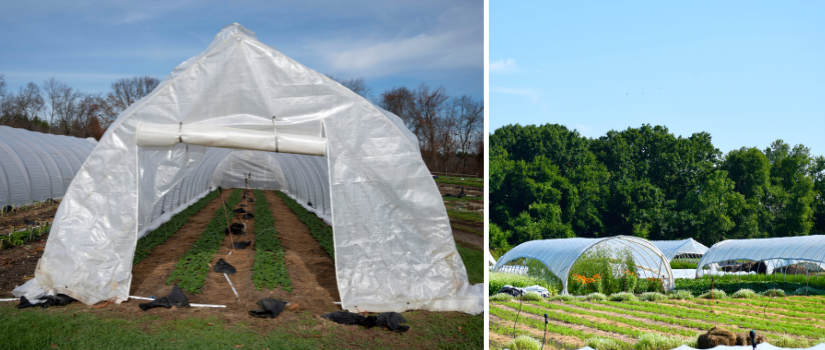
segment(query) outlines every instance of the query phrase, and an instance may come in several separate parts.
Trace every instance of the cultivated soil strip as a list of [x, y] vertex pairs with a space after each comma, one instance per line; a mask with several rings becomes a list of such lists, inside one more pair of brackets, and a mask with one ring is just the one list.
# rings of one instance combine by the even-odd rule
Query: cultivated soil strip
[[291, 293], [284, 292], [284, 298], [292, 303], [296, 303], [299, 310], [307, 310], [317, 315], [334, 311], [339, 311], [340, 307], [333, 302], [340, 301], [337, 284], [334, 262], [313, 237], [305, 225], [300, 221], [295, 213], [272, 191], [264, 191], [275, 219], [275, 225], [284, 250], [284, 258], [293, 289]]
[[[739, 316], [743, 316], [759, 318], [763, 320], [776, 320], [778, 319], [784, 322], [788, 322], [809, 325], [818, 328], [825, 328], [825, 324], [822, 324], [825, 320], [818, 318], [813, 314], [808, 317], [799, 317], [789, 316], [772, 313], [769, 304], [767, 308], [751, 305], [732, 302], [725, 300], [722, 302], [712, 306], [715, 312], [729, 314]], [[754, 311], [750, 314], [743, 314], [748, 311], [728, 307], [729, 305], [738, 306], [743, 306], [749, 308]], [[710, 305], [697, 303], [690, 303], [705, 307], [710, 307]]]
[[48, 234], [40, 236], [40, 240], [33, 241], [21, 246], [17, 246], [0, 250], [0, 298], [13, 298], [12, 293], [13, 289], [34, 277], [34, 272], [38, 262], [43, 253], [48, 238]]
[[[638, 341], [636, 339], [626, 335], [618, 333], [599, 330], [599, 329], [586, 326], [564, 322], [552, 319], [550, 319], [549, 323], [556, 325], [589, 333], [599, 336], [603, 336], [612, 338], [623, 341], [629, 344], [634, 344]], [[520, 317], [526, 317], [544, 322], [543, 317], [526, 312], [522, 310]], [[496, 304], [495, 306], [501, 309], [515, 313], [520, 311], [505, 305]], [[583, 315], [575, 315], [584, 319]], [[610, 321], [614, 324], [618, 323]]]
[[42, 207], [34, 209], [17, 210], [10, 212], [4, 212], [0, 218], [0, 233], [5, 234], [10, 233], [12, 226], [15, 226], [15, 232], [25, 228], [25, 221], [28, 220], [37, 222], [52, 221], [58, 207], [59, 203], [51, 203], [49, 204], [43, 204]]
[[[263, 298], [269, 297], [281, 299], [276, 291], [266, 290], [257, 291], [253, 284], [251, 270], [253, 266], [256, 252], [254, 244], [255, 240], [255, 219], [242, 220], [243, 214], [237, 214], [233, 211], [240, 208], [254, 213], [254, 202], [248, 202], [248, 198], [255, 198], [250, 190], [245, 198], [233, 208], [228, 208], [225, 214], [220, 209], [218, 215], [228, 215], [231, 224], [236, 223], [246, 224], [245, 235], [226, 235], [224, 241], [210, 263], [210, 270], [208, 274], [201, 293], [190, 296], [190, 302], [197, 303], [226, 305], [228, 310], [234, 315], [242, 315], [241, 319], [249, 319], [247, 312], [258, 308], [257, 301]], [[214, 272], [213, 268], [220, 258], [236, 268], [237, 272], [232, 275], [227, 275], [239, 296], [237, 300], [229, 283], [223, 273]], [[244, 249], [231, 249], [232, 242], [249, 241], [253, 243]]]
[[[747, 314], [740, 310], [730, 310], [713, 305], [713, 314], [718, 316], [729, 315], [740, 317], [745, 317], [750, 320], [751, 319], [759, 321], [779, 321], [777, 320], [766, 320], [759, 307], [753, 307], [754, 312], [751, 314]], [[709, 314], [711, 313], [710, 311], [693, 308], [694, 303], [682, 301], [681, 302], [664, 304], [676, 308], [693, 311], [705, 312]], [[801, 324], [807, 326], [811, 326], [819, 328], [824, 328], [820, 325], [808, 324], [810, 323], [786, 319], [782, 322], [787, 322], [795, 324]], [[763, 333], [773, 334], [777, 336], [782, 336], [784, 333], [773, 332], [768, 330], [762, 330]], [[750, 329], [750, 327], [744, 328], [738, 325], [729, 324], [730, 328]], [[805, 338], [805, 336], [797, 335], [791, 335], [794, 337], [801, 338]], [[704, 307], [708, 307], [708, 305], [703, 305]]]
[[[610, 316], [625, 318], [631, 320], [666, 327], [675, 330], [681, 330], [693, 332], [703, 332], [702, 329], [683, 326], [634, 316], [618, 312], [608, 312], [599, 310], [589, 309], [565, 303], [553, 302], [552, 303], [573, 309]], [[660, 333], [660, 331], [648, 329], [642, 329], [626, 324], [620, 324], [622, 327], [638, 329], [643, 331], [650, 332]], [[576, 313], [575, 316], [582, 317], [586, 317], [586, 315]], [[683, 337], [684, 336], [673, 333], [672, 335]], [[539, 307], [541, 305], [534, 305]], [[601, 304], [596, 306], [602, 306]]]
[[[163, 243], [152, 249], [149, 256], [133, 267], [132, 272], [133, 274], [130, 295], [145, 297], [155, 296], [159, 297], [168, 295], [173, 287], [165, 285], [168, 278], [178, 260], [200, 237], [215, 214], [216, 210], [221, 207], [221, 198], [218, 196], [197, 213], [191, 216], [183, 226]], [[222, 195], [226, 198], [231, 195], [232, 191], [225, 191]]]
[[[719, 326], [730, 330], [734, 332], [748, 330], [751, 328], [743, 328], [740, 326], [735, 324], [723, 323], [707, 320], [692, 318], [684, 318], [686, 319], [706, 323], [712, 326]], [[645, 314], [658, 315], [666, 317], [679, 318], [679, 317], [662, 313], [644, 311], [632, 310], [631, 311]], [[674, 308], [683, 309], [695, 312], [697, 310], [688, 306], [684, 306], [672, 304], [663, 304], [661, 305], [671, 306]], [[599, 306], [603, 306], [617, 310], [617, 313], [621, 314], [626, 310], [607, 304], [598, 304]], [[776, 336], [778, 337], [783, 335], [785, 335], [764, 330], [760, 330], [760, 332]], [[788, 335], [797, 338], [804, 338], [804, 336], [792, 335]], [[737, 314], [736, 316], [741, 316], [741, 314]]]
[[[567, 336], [551, 332], [547, 332], [548, 343], [554, 343], [561, 348], [569, 348], [578, 349], [586, 345], [583, 340], [573, 336]], [[540, 330], [523, 324], [517, 324], [516, 329], [528, 332], [532, 337], [540, 339], [544, 336], [543, 329]], [[503, 328], [513, 330], [513, 321], [503, 319], [495, 315], [490, 314], [490, 322], [494, 323]], [[512, 338], [505, 336], [508, 340], [503, 343], [509, 342]]]

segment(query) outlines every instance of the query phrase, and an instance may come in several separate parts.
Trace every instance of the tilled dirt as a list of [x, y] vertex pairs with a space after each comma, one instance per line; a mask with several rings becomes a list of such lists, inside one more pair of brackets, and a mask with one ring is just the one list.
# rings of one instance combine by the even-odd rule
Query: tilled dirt
[[[556, 333], [548, 332], [546, 336], [548, 344], [556, 344], [556, 347], [578, 349], [584, 347], [586, 344], [579, 338], [571, 336], [566, 336]], [[545, 336], [543, 331], [524, 324], [516, 324], [517, 329], [529, 332], [534, 338], [542, 339]], [[490, 321], [498, 324], [503, 327], [512, 329], [514, 322], [500, 318], [497, 316], [490, 314]]]
[[479, 199], [483, 199], [484, 192], [483, 188], [479, 188], [467, 186], [455, 185], [453, 184], [437, 183], [440, 192], [442, 196], [447, 194], [458, 195], [464, 188], [464, 194], [470, 196], [478, 197]]
[[275, 224], [285, 252], [285, 260], [293, 290], [285, 298], [292, 303], [297, 303], [300, 310], [307, 310], [315, 314], [321, 314], [340, 310], [339, 306], [333, 303], [340, 300], [337, 284], [334, 262], [313, 237], [305, 225], [301, 223], [296, 214], [272, 191], [266, 191], [265, 194], [275, 218]]
[[[610, 316], [625, 318], [631, 320], [662, 326], [675, 330], [682, 330], [696, 332], [704, 331], [702, 329], [683, 326], [660, 321], [653, 320], [634, 316], [618, 312], [607, 312], [605, 311], [588, 309], [565, 303], [556, 301], [550, 303], [556, 304], [574, 309]], [[622, 323], [617, 325], [628, 328], [638, 329], [644, 331], [648, 329], [640, 329], [636, 327]], [[577, 317], [587, 318], [591, 316], [580, 314], [576, 314]], [[616, 322], [603, 319], [606, 321], [603, 321], [600, 317], [599, 322], [607, 322], [616, 323]]]
[[[603, 331], [595, 328], [554, 320], [549, 320], [550, 323], [560, 326], [582, 331], [600, 336], [610, 337], [630, 344], [635, 344], [638, 340], [623, 334]], [[544, 322], [543, 317], [525, 312], [521, 311], [521, 317], [526, 317]], [[505, 305], [501, 305], [497, 304], [496, 307], [505, 310], [516, 313], [520, 311]]]
[[42, 207], [34, 209], [16, 210], [12, 212], [3, 213], [0, 217], [0, 233], [6, 234], [11, 232], [11, 227], [15, 226], [16, 232], [26, 227], [25, 220], [36, 221], [34, 222], [52, 221], [58, 207], [58, 203], [52, 203], [50, 204], [43, 204]]
[[455, 238], [467, 243], [477, 249], [482, 251], [484, 244], [484, 237], [478, 234], [453, 227], [452, 231]]
[[34, 271], [45, 247], [48, 234], [40, 236], [40, 240], [29, 242], [25, 245], [0, 250], [0, 298], [11, 298], [13, 289], [34, 277]]

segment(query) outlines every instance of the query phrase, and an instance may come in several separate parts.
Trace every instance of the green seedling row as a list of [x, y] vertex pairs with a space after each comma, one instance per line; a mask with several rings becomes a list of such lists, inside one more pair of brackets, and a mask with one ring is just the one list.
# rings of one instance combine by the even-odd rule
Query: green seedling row
[[326, 251], [333, 260], [335, 255], [334, 253], [333, 232], [332, 228], [319, 219], [317, 216], [307, 210], [290, 197], [280, 191], [276, 191], [276, 193], [285, 203], [289, 208], [293, 210], [303, 224], [307, 226], [311, 234], [322, 248]]
[[656, 314], [618, 309], [610, 307], [600, 306], [596, 304], [576, 301], [566, 302], [567, 303], [576, 306], [600, 311], [621, 313], [633, 316], [671, 324], [679, 325], [703, 330], [707, 330], [713, 327], [713, 325], [708, 323], [695, 321], [695, 320], [686, 319], [664, 316]]
[[20, 246], [40, 238], [40, 236], [47, 234], [51, 228], [51, 224], [47, 223], [47, 226], [39, 227], [31, 227], [25, 230], [15, 232], [7, 234], [0, 234], [0, 249], [7, 249], [16, 246]]
[[[597, 335], [566, 327], [552, 324], [547, 324], [547, 332], [558, 334], [565, 336], [570, 336], [575, 337], [584, 341]], [[513, 322], [516, 322], [517, 313], [498, 308], [496, 303], [490, 303], [489, 313], [502, 319]], [[518, 323], [527, 325], [540, 330], [543, 332], [545, 325], [543, 321], [527, 317], [523, 315], [518, 316]], [[633, 345], [617, 340], [623, 349], [631, 349]], [[524, 313], [526, 309], [522, 308], [522, 313]]]
[[698, 336], [699, 332], [693, 331], [688, 331], [680, 329], [675, 329], [651, 323], [647, 323], [623, 317], [614, 316], [605, 314], [578, 309], [545, 302], [535, 302], [534, 304], [545, 308], [557, 310], [572, 314], [580, 314], [603, 318], [609, 320], [640, 328], [649, 329], [663, 333], [676, 334], [687, 337], [693, 337]]
[[192, 216], [200, 211], [214, 199], [219, 195], [217, 190], [210, 193], [192, 205], [180, 212], [176, 214], [167, 222], [138, 240], [133, 261], [133, 267], [150, 255], [150, 251], [157, 246], [164, 243], [170, 237], [176, 233], [188, 220]]
[[802, 326], [780, 322], [775, 320], [767, 321], [734, 315], [726, 314], [718, 315], [707, 312], [702, 312], [670, 307], [654, 306], [647, 302], [627, 302], [617, 303], [597, 302], [623, 309], [671, 315], [679, 318], [692, 319], [698, 319], [710, 322], [714, 322], [722, 324], [737, 325], [742, 328], [748, 329], [752, 329], [777, 333], [783, 333], [807, 336], [818, 336], [822, 330], [812, 327]]
[[[535, 307], [530, 304], [523, 304], [521, 307], [522, 312], [530, 313], [535, 315], [542, 316], [546, 313], [551, 318], [560, 321], [589, 327], [608, 332], [611, 332], [626, 335], [635, 338], [637, 338], [643, 334], [643, 332], [629, 328], [598, 322], [592, 321], [564, 313], [558, 312], [552, 310]], [[519, 303], [511, 302], [504, 302], [503, 304], [515, 309], [519, 309]]]
[[[821, 319], [823, 315], [815, 313], [816, 309], [807, 309], [808, 312], [793, 311], [784, 309], [771, 304], [771, 301], [764, 301], [752, 303], [750, 302], [743, 302], [743, 299], [736, 299], [708, 300], [696, 299], [691, 302], [704, 306], [695, 306], [702, 309], [710, 309], [708, 306], [718, 307], [730, 311], [734, 311], [744, 313], [752, 313], [757, 310], [759, 315], [763, 315], [762, 309], [773, 314], [777, 314], [788, 317], [805, 318], [817, 317]], [[739, 305], [740, 301], [748, 305]], [[765, 310], [766, 305], [770, 310]]]
[[[218, 208], [215, 215], [194, 245], [181, 256], [167, 281], [167, 284], [177, 283], [180, 288], [191, 293], [200, 293], [210, 270], [209, 264], [219, 248], [225, 239], [225, 230], [227, 226], [227, 216], [224, 211], [224, 208]], [[234, 191], [226, 200], [226, 210], [232, 218], [231, 211], [238, 205], [241, 199], [241, 191]]]
[[275, 220], [270, 209], [269, 204], [263, 191], [255, 190], [253, 193], [255, 197], [254, 211], [255, 215], [255, 232], [256, 236], [255, 240], [256, 254], [254, 264], [252, 270], [253, 272], [252, 279], [256, 289], [261, 290], [262, 288], [273, 289], [280, 284], [284, 291], [292, 292], [291, 282], [284, 261], [284, 253], [275, 223]]

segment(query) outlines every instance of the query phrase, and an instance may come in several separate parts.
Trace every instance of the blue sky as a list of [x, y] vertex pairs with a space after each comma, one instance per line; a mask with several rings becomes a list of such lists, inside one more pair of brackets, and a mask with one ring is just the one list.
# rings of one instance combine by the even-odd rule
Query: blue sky
[[587, 137], [603, 136], [607, 131], [640, 126], [644, 123], [667, 126], [672, 133], [686, 137], [695, 132], [706, 131], [712, 135], [715, 146], [725, 153], [743, 146], [765, 148], [776, 139], [808, 146], [814, 155], [825, 155], [825, 2], [703, 1], [665, 2], [641, 1], [590, 1], [586, 2], [536, 1], [519, 3], [490, 0], [490, 93], [489, 126], [491, 132], [502, 125], [558, 123], [578, 130]]
[[85, 92], [107, 92], [112, 81], [122, 77], [147, 74], [162, 78], [181, 62], [204, 51], [214, 36], [225, 25], [236, 22], [256, 32], [258, 39], [316, 71], [344, 79], [363, 76], [376, 95], [394, 86], [417, 87], [422, 81], [434, 86], [444, 85], [451, 96], [466, 94], [483, 99], [484, 40], [483, 0], [441, 2], [437, 1], [277, 1], [113, 1], [79, 0], [17, 1], [1, 0], [0, 5], [0, 73], [4, 74], [11, 91], [30, 81], [40, 84], [51, 75]]

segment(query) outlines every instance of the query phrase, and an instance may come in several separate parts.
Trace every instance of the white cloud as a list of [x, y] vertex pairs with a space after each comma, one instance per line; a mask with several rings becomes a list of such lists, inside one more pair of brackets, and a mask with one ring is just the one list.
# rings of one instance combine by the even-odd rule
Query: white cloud
[[[526, 88], [491, 88], [490, 91], [494, 92], [515, 95], [526, 97], [531, 100], [533, 104], [537, 104], [541, 103], [538, 92], [532, 89]], [[544, 105], [542, 102], [541, 104], [543, 107]]]
[[577, 124], [573, 126], [584, 136], [588, 137], [592, 137], [591, 132], [593, 129], [593, 127], [587, 125], [583, 125]]
[[453, 7], [442, 13], [437, 24], [433, 28], [407, 36], [392, 38], [372, 38], [351, 40], [347, 38], [339, 38], [309, 43], [307, 48], [322, 57], [328, 71], [334, 74], [370, 77], [384, 76], [399, 72], [417, 70], [431, 70], [483, 68], [483, 9], [477, 6], [473, 8]]
[[503, 73], [518, 72], [519, 69], [516, 63], [515, 59], [510, 58], [508, 59], [502, 59], [495, 61], [491, 61], [489, 64], [489, 69], [491, 73]]

